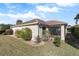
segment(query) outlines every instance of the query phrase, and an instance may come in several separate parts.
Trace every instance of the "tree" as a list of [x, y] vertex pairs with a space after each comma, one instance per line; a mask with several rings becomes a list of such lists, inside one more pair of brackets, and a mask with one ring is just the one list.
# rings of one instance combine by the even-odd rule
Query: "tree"
[[22, 20], [18, 19], [16, 22], [16, 25], [22, 24], [23, 23]]
[[10, 29], [10, 26], [12, 25], [8, 24], [0, 24], [0, 34], [2, 34], [2, 33], [6, 31], [4, 30]]
[[79, 16], [79, 12], [75, 17], [74, 19], [76, 20], [76, 24], [78, 24]]

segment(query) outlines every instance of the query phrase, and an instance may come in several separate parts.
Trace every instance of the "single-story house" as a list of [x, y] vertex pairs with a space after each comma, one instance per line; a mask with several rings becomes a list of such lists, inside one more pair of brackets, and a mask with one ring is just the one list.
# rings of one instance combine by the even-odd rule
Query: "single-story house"
[[14, 36], [15, 35], [15, 31], [19, 29], [26, 28], [28, 28], [32, 30], [32, 39], [30, 40], [35, 41], [36, 41], [36, 37], [39, 36], [41, 39], [43, 35], [43, 30], [47, 30], [52, 31], [50, 32], [54, 34], [52, 35], [60, 35], [61, 39], [61, 40], [65, 40], [66, 31], [67, 31], [66, 27], [67, 23], [59, 21], [53, 20], [45, 21], [38, 19], [32, 19], [32, 20], [25, 22], [21, 23], [23, 24], [15, 25], [16, 26], [12, 27], [13, 31]]

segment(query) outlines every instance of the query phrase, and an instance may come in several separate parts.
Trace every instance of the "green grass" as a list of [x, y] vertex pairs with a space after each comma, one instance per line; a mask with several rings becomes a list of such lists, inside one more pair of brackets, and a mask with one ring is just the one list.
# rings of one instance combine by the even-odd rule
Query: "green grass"
[[7, 56], [34, 56], [34, 55], [38, 56], [36, 55], [41, 56], [53, 56], [51, 55], [55, 56], [53, 55], [58, 56], [56, 55], [63, 56], [68, 56], [72, 55], [70, 56], [77, 55], [75, 56], [79, 55], [79, 50], [69, 45], [64, 42], [62, 42], [61, 47], [55, 47], [52, 42], [46, 42], [44, 45], [40, 46], [33, 46], [29, 45], [23, 41], [18, 39], [16, 39], [10, 36], [5, 36], [1, 35], [0, 38], [0, 55]]

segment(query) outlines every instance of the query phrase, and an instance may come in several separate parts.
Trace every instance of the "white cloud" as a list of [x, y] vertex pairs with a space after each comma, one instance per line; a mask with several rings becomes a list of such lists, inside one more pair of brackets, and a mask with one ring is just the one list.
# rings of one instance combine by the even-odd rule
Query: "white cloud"
[[3, 4], [7, 7], [6, 8], [7, 12], [11, 13], [15, 13], [18, 8], [16, 5], [8, 3]]
[[41, 18], [40, 17], [36, 15], [36, 14], [32, 12], [29, 12], [20, 16], [25, 17], [37, 18]]
[[6, 16], [13, 18], [40, 18], [40, 16], [39, 16], [34, 13], [30, 11], [28, 13], [20, 14], [13, 14], [9, 13], [11, 14], [6, 14], [0, 13], [0, 17], [1, 16], [7, 17]]
[[4, 14], [0, 13], [0, 16], [4, 16]]
[[40, 12], [39, 14], [42, 18], [46, 18], [46, 14], [45, 16], [46, 13]]
[[77, 5], [74, 3], [56, 3], [58, 6], [67, 7], [69, 6], [70, 7]]
[[16, 9], [17, 7], [8, 3], [4, 4], [6, 6], [6, 8], [11, 9]]
[[0, 24], [3, 24], [5, 22], [1, 21], [0, 20]]
[[38, 11], [47, 12], [59, 12], [59, 8], [58, 7], [54, 7], [42, 6], [36, 6], [36, 10]]
[[15, 6], [7, 6], [8, 9], [15, 9], [17, 7]]

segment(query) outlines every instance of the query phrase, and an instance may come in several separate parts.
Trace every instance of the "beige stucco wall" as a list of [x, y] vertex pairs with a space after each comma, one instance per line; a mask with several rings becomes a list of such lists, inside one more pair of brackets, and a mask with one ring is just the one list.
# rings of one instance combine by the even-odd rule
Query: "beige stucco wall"
[[36, 41], [36, 37], [38, 36], [38, 25], [30, 25], [32, 26], [27, 26], [15, 27], [12, 28], [14, 32], [13, 34], [15, 35], [15, 31], [18, 30], [22, 29], [23, 28], [28, 28], [32, 30], [32, 39], [30, 40], [35, 41]]
[[39, 27], [39, 37], [42, 38], [42, 27]]
[[65, 40], [65, 25], [61, 25], [61, 40]]
[[[30, 25], [32, 26], [27, 26], [15, 27], [12, 28], [14, 33], [13, 33], [15, 36], [15, 31], [18, 30], [22, 29], [23, 28], [28, 28], [32, 30], [32, 39], [30, 40], [35, 41], [36, 41], [37, 36], [39, 35], [40, 38], [42, 38], [42, 27], [40, 27], [37, 25]], [[61, 25], [61, 40], [65, 40], [65, 35], [66, 33], [65, 32], [66, 28], [65, 30], [65, 25]], [[48, 30], [48, 29], [49, 28], [45, 29]]]

